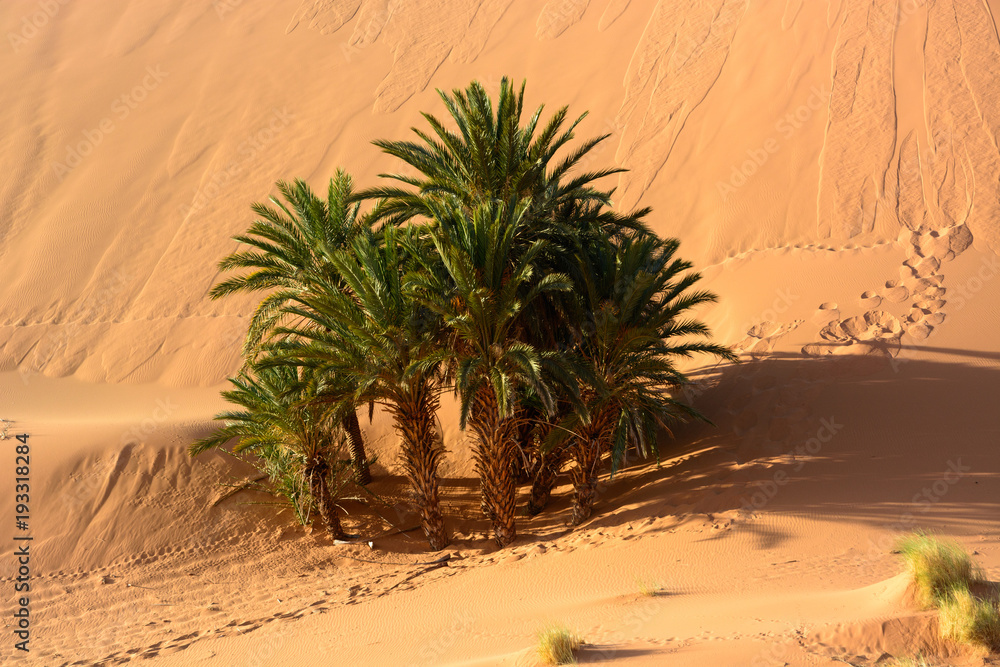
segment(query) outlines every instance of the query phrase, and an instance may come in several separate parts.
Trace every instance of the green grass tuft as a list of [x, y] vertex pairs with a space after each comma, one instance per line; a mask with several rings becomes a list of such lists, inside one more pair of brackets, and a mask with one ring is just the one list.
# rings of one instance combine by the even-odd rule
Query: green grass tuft
[[954, 542], [941, 540], [929, 535], [918, 533], [902, 539], [897, 546], [913, 578], [918, 603], [927, 608], [935, 607], [948, 598], [950, 593], [955, 590], [968, 590], [969, 586], [978, 577], [978, 571], [970, 556], [961, 546]]
[[575, 652], [582, 644], [582, 640], [578, 635], [562, 625], [552, 625], [539, 631], [537, 636], [538, 640], [537, 650], [539, 657], [545, 664], [554, 665], [577, 664]]
[[961, 643], [979, 645], [989, 649], [1000, 648], [1000, 611], [995, 604], [988, 600], [978, 599], [966, 588], [956, 588], [943, 600], [939, 603], [939, 619], [942, 636]]

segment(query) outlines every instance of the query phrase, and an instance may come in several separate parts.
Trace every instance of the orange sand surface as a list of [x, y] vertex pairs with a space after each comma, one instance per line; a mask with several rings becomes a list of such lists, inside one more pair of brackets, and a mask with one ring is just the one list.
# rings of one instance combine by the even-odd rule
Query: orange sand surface
[[[553, 620], [575, 627], [586, 641], [580, 662], [631, 665], [868, 665], [922, 652], [943, 665], [982, 665], [991, 660], [939, 639], [936, 616], [913, 606], [893, 544], [899, 535], [922, 527], [955, 538], [972, 551], [992, 581], [1000, 580], [1000, 148], [999, 0], [101, 0], [4, 0], [0, 5], [0, 171], [0, 414], [32, 444], [32, 641], [29, 655], [14, 650], [13, 444], [0, 442], [0, 663], [35, 665], [534, 665], [535, 631]], [[412, 524], [389, 421], [378, 413], [366, 433], [380, 460], [374, 489], [388, 499], [381, 519], [359, 501], [347, 501], [347, 527], [372, 541], [342, 546], [301, 527], [260, 493], [225, 494], [255, 471], [220, 452], [189, 458], [185, 445], [209, 432], [224, 380], [240, 366], [239, 345], [253, 300], [208, 300], [218, 262], [251, 219], [250, 202], [267, 198], [276, 179], [302, 177], [318, 188], [341, 166], [365, 186], [398, 167], [369, 144], [375, 138], [406, 138], [420, 111], [441, 111], [434, 88], [453, 89], [478, 78], [493, 92], [504, 75], [528, 80], [527, 103], [591, 111], [580, 135], [612, 134], [587, 167], [624, 166], [616, 197], [621, 206], [652, 206], [655, 231], [678, 238], [721, 301], [701, 314], [721, 341], [744, 352], [745, 364], [696, 369], [688, 399], [716, 425], [687, 425], [663, 442], [661, 463], [635, 462], [602, 487], [595, 518], [570, 531], [568, 479], [548, 512], [520, 522], [516, 545], [499, 551], [487, 537], [469, 452], [451, 404], [445, 407], [444, 510], [453, 538], [448, 564], [436, 568]]]

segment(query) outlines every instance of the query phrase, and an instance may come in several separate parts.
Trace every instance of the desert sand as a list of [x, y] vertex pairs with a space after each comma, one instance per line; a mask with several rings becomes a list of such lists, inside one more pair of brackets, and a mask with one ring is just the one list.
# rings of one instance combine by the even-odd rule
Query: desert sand
[[[1000, 580], [1000, 486], [996, 449], [1000, 436], [1000, 45], [996, 25], [1000, 0], [212, 0], [6, 0], [0, 4], [0, 85], [0, 415], [32, 438], [32, 634], [29, 654], [14, 649], [14, 441], [2, 441], [0, 560], [0, 663], [32, 665], [532, 665], [535, 630], [553, 620], [573, 626], [587, 641], [580, 661], [635, 665], [865, 665], [924, 652], [939, 664], [978, 665], [985, 659], [939, 638], [934, 614], [914, 608], [893, 543], [899, 535], [922, 528], [955, 538], [971, 551], [993, 581]], [[655, 231], [677, 238], [721, 301], [701, 313], [721, 342], [738, 346], [744, 364], [689, 369], [698, 381], [687, 397], [715, 423], [681, 427], [661, 444], [662, 463], [636, 462], [602, 488], [598, 515], [570, 531], [567, 480], [550, 511], [521, 523], [517, 544], [499, 551], [486, 536], [469, 455], [451, 405], [440, 416], [448, 446], [442, 499], [453, 540], [445, 567], [434, 567], [414, 524], [394, 455], [395, 437], [384, 415], [362, 424], [380, 460], [374, 489], [390, 500], [378, 517], [363, 502], [348, 502], [347, 526], [372, 542], [344, 546], [298, 526], [263, 493], [225, 494], [255, 471], [222, 453], [189, 458], [184, 447], [209, 432], [224, 380], [240, 367], [239, 347], [252, 300], [209, 301], [220, 259], [278, 179], [302, 177], [318, 188], [341, 166], [365, 186], [397, 167], [369, 144], [375, 138], [406, 138], [422, 111], [441, 111], [436, 93], [479, 80], [494, 91], [503, 75], [527, 80], [528, 104], [590, 112], [580, 135], [612, 134], [587, 167], [625, 166], [615, 197], [621, 207], [652, 206]]]

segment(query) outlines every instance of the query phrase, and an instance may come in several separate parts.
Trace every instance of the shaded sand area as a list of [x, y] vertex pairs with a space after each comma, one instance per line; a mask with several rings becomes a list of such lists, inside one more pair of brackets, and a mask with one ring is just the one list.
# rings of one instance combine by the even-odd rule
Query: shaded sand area
[[[293, 664], [531, 665], [535, 630], [551, 620], [570, 624], [588, 641], [580, 661], [644, 665], [865, 665], [922, 651], [946, 665], [984, 664], [982, 659], [938, 639], [936, 618], [910, 604], [892, 540], [913, 528], [932, 529], [964, 543], [994, 582], [1000, 580], [998, 444], [1000, 379], [1000, 53], [994, 0], [660, 1], [367, 0], [12, 2], [0, 3], [4, 31], [0, 206], [0, 415], [32, 436], [33, 652], [15, 656], [10, 639], [12, 528], [0, 532], [1, 662], [20, 664], [276, 665]], [[453, 543], [444, 566], [423, 550], [406, 498], [388, 420], [378, 414], [366, 434], [380, 458], [377, 513], [360, 501], [347, 501], [349, 530], [367, 535], [373, 544], [338, 545], [298, 527], [259, 493], [225, 494], [255, 471], [219, 453], [190, 460], [183, 448], [208, 431], [222, 381], [239, 366], [239, 343], [252, 303], [208, 301], [217, 261], [251, 220], [247, 205], [272, 193], [274, 179], [300, 176], [319, 186], [341, 165], [365, 186], [394, 166], [368, 145], [373, 138], [402, 138], [422, 110], [439, 111], [433, 89], [463, 86], [476, 77], [493, 89], [502, 75], [528, 79], [528, 103], [591, 111], [581, 134], [612, 133], [589, 167], [619, 164], [632, 170], [619, 183], [621, 205], [650, 205], [656, 231], [676, 237], [722, 300], [702, 314], [721, 340], [744, 352], [744, 365], [697, 370], [688, 398], [716, 424], [681, 427], [662, 447], [662, 464], [636, 462], [602, 488], [595, 518], [569, 532], [566, 479], [551, 511], [520, 523], [516, 545], [498, 552], [485, 535], [471, 463], [450, 405], [440, 415], [448, 447], [442, 496]], [[0, 495], [6, 509], [14, 494], [11, 454], [1, 466]]]
[[[705, 389], [697, 404], [718, 414], [718, 428], [684, 431], [659, 468], [649, 464], [631, 467], [601, 491], [600, 516], [569, 532], [566, 487], [552, 511], [521, 523], [521, 537], [512, 549], [496, 550], [479, 513], [475, 479], [449, 477], [442, 489], [454, 539], [446, 566], [434, 567], [417, 534], [384, 535], [394, 527], [363, 514], [350, 525], [374, 537], [372, 545], [334, 545], [320, 532], [308, 536], [266, 507], [241, 505], [264, 497], [241, 494], [211, 506], [224, 492], [216, 482], [237, 471], [220, 458], [192, 466], [175, 442], [193, 429], [182, 422], [166, 423], [140, 447], [110, 448], [81, 459], [78, 447], [63, 452], [40, 427], [36, 443], [40, 478], [50, 480], [38, 518], [35, 664], [109, 664], [134, 657], [156, 658], [143, 664], [281, 664], [293, 654], [314, 665], [333, 658], [346, 664], [533, 664], [528, 653], [536, 628], [552, 619], [570, 623], [589, 641], [583, 658], [625, 664], [840, 664], [834, 658], [870, 665], [882, 654], [934, 653], [960, 664], [961, 651], [938, 640], [934, 615], [916, 611], [907, 600], [898, 558], [890, 553], [895, 535], [920, 526], [954, 536], [971, 549], [994, 581], [1000, 576], [995, 449], [998, 422], [992, 406], [1000, 383], [997, 353], [981, 353], [957, 362], [947, 350], [899, 365], [898, 373], [884, 360], [853, 358], [817, 361], [783, 353], [721, 373], [723, 384]], [[403, 503], [380, 509], [392, 523], [408, 528], [416, 522]], [[373, 488], [400, 503], [402, 479], [390, 477]], [[68, 429], [80, 440], [103, 438], [98, 427], [80, 424]], [[363, 509], [348, 502], [352, 516]]]

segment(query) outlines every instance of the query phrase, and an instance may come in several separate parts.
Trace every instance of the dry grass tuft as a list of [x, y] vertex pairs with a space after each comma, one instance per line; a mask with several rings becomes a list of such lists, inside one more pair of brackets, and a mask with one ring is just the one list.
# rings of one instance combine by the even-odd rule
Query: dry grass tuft
[[1000, 648], [1000, 610], [994, 601], [975, 597], [969, 585], [983, 580], [981, 571], [966, 551], [955, 542], [945, 541], [920, 533], [902, 539], [898, 548], [913, 578], [918, 602], [928, 608], [938, 608], [941, 637], [962, 643], [976, 645], [992, 650]]
[[992, 650], [1000, 647], [1000, 611], [993, 602], [977, 598], [967, 589], [953, 589], [949, 596], [939, 604], [939, 620], [942, 637], [963, 643], [978, 645]]
[[539, 657], [545, 664], [554, 665], [577, 664], [575, 652], [582, 644], [582, 640], [578, 635], [562, 625], [553, 625], [538, 631], [538, 644], [537, 649]]
[[920, 533], [903, 538], [897, 546], [913, 578], [918, 603], [927, 608], [937, 607], [955, 590], [968, 590], [969, 586], [978, 577], [978, 570], [967, 552], [957, 543], [943, 540]]
[[664, 593], [664, 587], [660, 584], [654, 581], [642, 578], [636, 578], [636, 584], [641, 595], [645, 597], [657, 597]]

